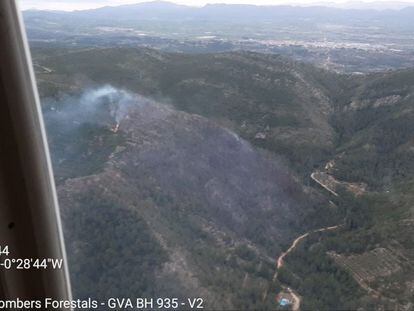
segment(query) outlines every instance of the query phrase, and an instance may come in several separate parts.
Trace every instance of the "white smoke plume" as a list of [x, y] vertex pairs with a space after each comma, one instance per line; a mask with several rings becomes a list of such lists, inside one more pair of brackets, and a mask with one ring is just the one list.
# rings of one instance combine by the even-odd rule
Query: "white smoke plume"
[[99, 124], [105, 126], [119, 126], [122, 121], [127, 115], [130, 108], [145, 105], [152, 101], [144, 97], [109, 85], [106, 85], [101, 87], [84, 91], [80, 96], [68, 96], [59, 100], [44, 100], [46, 110], [44, 113], [46, 121], [53, 122], [58, 122], [62, 125], [73, 127], [85, 123]]

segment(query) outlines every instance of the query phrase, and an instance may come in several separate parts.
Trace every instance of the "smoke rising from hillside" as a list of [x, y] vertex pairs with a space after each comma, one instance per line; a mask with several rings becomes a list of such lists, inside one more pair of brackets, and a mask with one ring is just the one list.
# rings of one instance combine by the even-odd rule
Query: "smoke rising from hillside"
[[59, 122], [60, 126], [65, 125], [70, 128], [78, 126], [84, 123], [96, 124], [104, 126], [113, 125], [114, 123], [119, 124], [126, 116], [131, 107], [144, 106], [152, 101], [144, 97], [109, 85], [106, 85], [98, 88], [86, 90], [80, 96], [67, 96], [57, 100], [45, 100], [45, 106], [47, 107], [44, 112], [46, 121], [50, 123]]
[[108, 156], [113, 150], [114, 142], [121, 140], [123, 135], [114, 135], [121, 128], [130, 111], [144, 110], [154, 104], [152, 100], [109, 85], [87, 90], [79, 94], [62, 96], [58, 99], [43, 99], [43, 110], [48, 139], [51, 149], [52, 160], [55, 168], [61, 176], [68, 177], [78, 176], [78, 174], [90, 174], [105, 163]]

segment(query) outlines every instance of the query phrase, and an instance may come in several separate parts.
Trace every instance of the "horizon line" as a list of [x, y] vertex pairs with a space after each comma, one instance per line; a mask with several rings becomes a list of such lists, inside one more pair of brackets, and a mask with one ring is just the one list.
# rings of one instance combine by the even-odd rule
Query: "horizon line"
[[[414, 2], [408, 1], [389, 1], [385, 0], [375, 1], [355, 0], [347, 1], [329, 1], [319, 0], [307, 3], [298, 1], [299, 2], [288, 2], [284, 3], [284, 0], [281, 2], [276, 4], [238, 3], [227, 3], [223, 1], [209, 2], [198, 5], [195, 4], [183, 3], [179, 0], [176, 1], [172, 0], [164, 1], [166, 0], [155, 0], [141, 1], [132, 1], [129, 3], [117, 3], [93, 6], [91, 7], [68, 9], [51, 9], [33, 7], [29, 7], [24, 4], [25, 1], [20, 1], [20, 7], [22, 7], [22, 11], [46, 11], [75, 12], [106, 8], [114, 8], [124, 6], [145, 4], [154, 3], [163, 3], [192, 8], [203, 8], [212, 5], [243, 6], [270, 7], [300, 7], [304, 8], [315, 7], [321, 7], [346, 10], [372, 10], [381, 11], [392, 10], [397, 11], [409, 7], [414, 7]], [[393, 4], [397, 7], [394, 8], [380, 8], [368, 7], [371, 5], [375, 5], [375, 4], [379, 5], [383, 4], [389, 6]], [[352, 5], [358, 5], [363, 7], [352, 7]], [[62, 6], [66, 2], [60, 2]], [[88, 3], [88, 1], [84, 1], [83, 4]]]

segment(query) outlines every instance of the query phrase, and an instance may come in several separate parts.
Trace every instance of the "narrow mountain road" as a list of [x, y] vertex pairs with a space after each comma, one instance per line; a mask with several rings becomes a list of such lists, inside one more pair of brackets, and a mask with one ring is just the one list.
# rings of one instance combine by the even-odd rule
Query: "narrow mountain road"
[[292, 311], [298, 311], [300, 309], [301, 299], [299, 295], [290, 288], [288, 287], [286, 288], [289, 293], [292, 297], [293, 298]]
[[[339, 225], [331, 226], [318, 229], [310, 231], [304, 234], [303, 234], [294, 240], [290, 247], [278, 257], [277, 262], [277, 266], [276, 271], [273, 278], [274, 282], [276, 280], [278, 275], [278, 271], [284, 266], [284, 258], [296, 248], [299, 243], [309, 235], [314, 233], [327, 231], [334, 230], [344, 225], [342, 224]], [[283, 286], [284, 289], [291, 295], [293, 299], [292, 308], [293, 311], [297, 311], [300, 309], [301, 299], [299, 295], [292, 289], [288, 287]]]
[[309, 232], [300, 236], [294, 240], [292, 244], [287, 251], [286, 251], [279, 256], [277, 262], [277, 270], [278, 270], [283, 267], [284, 263], [284, 259], [288, 254], [294, 250], [300, 241], [307, 237], [310, 233], [311, 232]]

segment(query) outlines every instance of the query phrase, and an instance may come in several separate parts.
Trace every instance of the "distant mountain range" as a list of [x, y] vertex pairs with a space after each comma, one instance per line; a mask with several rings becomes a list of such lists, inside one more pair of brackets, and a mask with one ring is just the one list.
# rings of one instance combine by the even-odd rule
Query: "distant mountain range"
[[401, 26], [408, 25], [412, 25], [413, 22], [411, 17], [414, 16], [414, 7], [405, 7], [401, 4], [401, 9], [397, 10], [374, 10], [371, 6], [362, 4], [355, 3], [350, 9], [324, 6], [295, 6], [285, 5], [271, 6], [215, 4], [209, 4], [202, 7], [195, 7], [175, 4], [170, 2], [158, 1], [135, 4], [116, 6], [109, 6], [96, 9], [69, 12], [57, 11], [43, 11], [31, 10], [25, 11], [25, 17], [38, 17], [43, 16], [64, 18], [75, 17], [86, 17], [99, 20], [107, 19], [128, 20], [132, 19], [151, 20], [178, 20], [182, 21], [191, 20], [215, 20], [241, 22], [272, 21], [272, 22], [305, 20], [309, 22], [322, 23], [353, 23], [357, 22], [368, 23], [375, 25], [389, 23], [393, 24], [397, 23]]
[[[319, 2], [306, 3], [302, 1], [292, 1], [288, 3], [290, 6], [307, 7], [312, 7], [316, 6], [340, 8], [342, 9], [387, 10], [399, 10], [408, 7], [414, 6], [413, 3], [404, 1], [349, 1], [340, 3], [323, 1]], [[76, 2], [62, 0], [58, 10], [66, 11], [94, 9], [107, 6], [115, 6], [113, 1], [108, 0], [99, 2], [99, 4], [91, 1], [84, 1], [80, 4]], [[21, 4], [24, 10], [40, 10], [44, 9], [53, 10], [54, 6], [40, 3], [34, 0], [23, 0]], [[149, 3], [162, 4], [168, 4], [168, 1], [150, 1], [143, 3], [145, 4]], [[271, 6], [279, 6], [282, 4], [275, 4]], [[119, 6], [123, 4], [118, 1]], [[169, 3], [173, 5], [180, 6], [173, 3]], [[66, 5], [70, 3], [70, 5]]]

